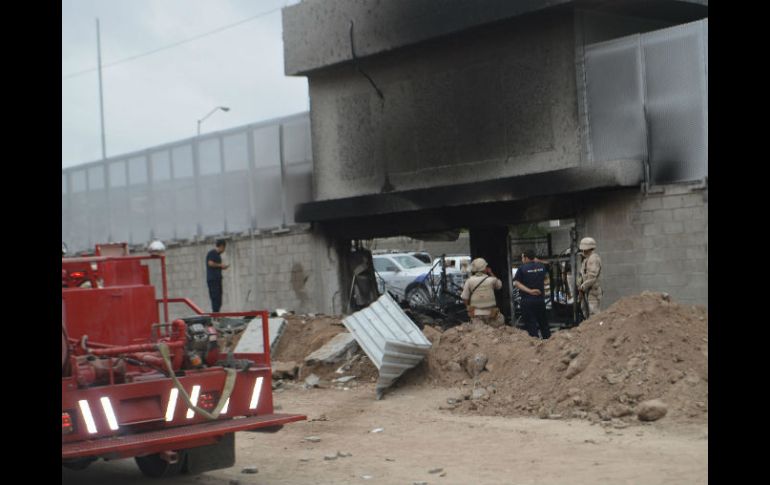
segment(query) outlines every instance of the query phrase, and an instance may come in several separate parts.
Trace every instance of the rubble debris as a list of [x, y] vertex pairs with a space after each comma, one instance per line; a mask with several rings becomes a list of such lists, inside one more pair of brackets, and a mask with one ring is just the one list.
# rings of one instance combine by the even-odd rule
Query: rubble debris
[[346, 376], [335, 379], [334, 378], [334, 382], [345, 383], [346, 383], [354, 379], [356, 379], [356, 376]]
[[443, 468], [436, 468], [428, 471], [429, 474], [434, 474], [441, 473], [443, 470]]
[[321, 438], [316, 436], [311, 436], [303, 438], [306, 441], [316, 443], [321, 441]]
[[[534, 339], [521, 329], [495, 329], [483, 324], [465, 324], [445, 330], [434, 342], [425, 363], [401, 379], [403, 386], [429, 384], [466, 391], [470, 399], [461, 401], [453, 396], [447, 403], [451, 413], [502, 416], [539, 416], [560, 415], [564, 418], [605, 421], [612, 427], [611, 419], [634, 417], [640, 402], [654, 398], [665, 401], [667, 408], [666, 420], [708, 422], [708, 360], [703, 350], [708, 334], [708, 320], [705, 308], [682, 305], [657, 293], [649, 292], [620, 299], [596, 316], [567, 331], [556, 331], [549, 340]], [[482, 349], [487, 361], [483, 371], [471, 380], [451, 370], [458, 361], [467, 371], [474, 368], [469, 364]], [[482, 399], [483, 392], [472, 390], [487, 389], [488, 399]], [[640, 420], [627, 421], [632, 426], [641, 424]]]
[[247, 466], [249, 467], [244, 467], [241, 471], [241, 473], [248, 474], [254, 474], [258, 473], [258, 468], [255, 466]]
[[359, 346], [352, 334], [344, 332], [337, 335], [320, 348], [313, 352], [304, 359], [306, 365], [314, 365], [318, 363], [330, 364], [342, 361], [352, 355]]
[[479, 353], [472, 357], [467, 360], [466, 365], [466, 369], [471, 378], [475, 378], [484, 370], [486, 365], [488, 361], [488, 358], [485, 354]]
[[337, 453], [332, 455], [325, 455], [324, 458], [325, 461], [329, 461], [336, 460], [338, 457]]
[[313, 374], [310, 374], [305, 380], [305, 387], [308, 388], [312, 388], [318, 386], [320, 379], [317, 375]]
[[271, 364], [272, 372], [272, 376], [274, 380], [281, 379], [291, 379], [293, 380], [297, 378], [299, 370], [299, 366], [296, 362], [292, 361], [287, 362], [273, 361]]
[[372, 430], [371, 429], [370, 433], [379, 433], [384, 431], [384, 428], [376, 428]]
[[637, 416], [640, 421], [655, 421], [665, 416], [668, 412], [668, 408], [665, 403], [658, 399], [645, 401], [640, 403], [637, 408]]

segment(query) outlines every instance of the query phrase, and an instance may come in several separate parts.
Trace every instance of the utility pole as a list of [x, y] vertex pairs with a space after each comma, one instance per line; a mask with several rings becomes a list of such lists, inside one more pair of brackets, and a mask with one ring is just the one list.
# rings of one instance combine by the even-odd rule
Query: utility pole
[[106, 159], [106, 146], [104, 122], [103, 98], [102, 83], [102, 66], [101, 59], [100, 36], [99, 18], [96, 19], [97, 43], [98, 69], [99, 89], [99, 101], [101, 125], [101, 137], [102, 159]]

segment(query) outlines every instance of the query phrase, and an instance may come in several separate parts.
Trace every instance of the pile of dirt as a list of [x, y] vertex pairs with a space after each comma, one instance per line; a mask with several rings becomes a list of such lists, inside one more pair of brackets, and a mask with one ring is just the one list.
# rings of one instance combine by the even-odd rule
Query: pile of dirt
[[285, 315], [286, 326], [275, 348], [271, 350], [271, 361], [276, 362], [295, 362], [299, 367], [298, 378], [300, 382], [313, 373], [319, 377], [323, 383], [329, 383], [342, 376], [356, 376], [357, 382], [365, 382], [376, 381], [379, 371], [360, 348], [349, 359], [333, 364], [327, 364], [319, 363], [312, 365], [305, 364], [304, 359], [313, 352], [319, 349], [338, 334], [347, 331], [339, 316], [315, 315]]
[[449, 399], [448, 407], [458, 413], [507, 416], [532, 415], [544, 418], [584, 418], [614, 422], [619, 428], [637, 420], [636, 415], [643, 401], [660, 399], [667, 408], [666, 420], [707, 422], [708, 416], [707, 313], [702, 307], [684, 306], [671, 301], [667, 294], [646, 292], [623, 299], [573, 329], [556, 332], [549, 340], [534, 339], [522, 330], [507, 327], [495, 329], [485, 325], [465, 324], [442, 332], [426, 326], [424, 333], [433, 343], [428, 359], [403, 379], [402, 385], [432, 385], [460, 388], [456, 399]]

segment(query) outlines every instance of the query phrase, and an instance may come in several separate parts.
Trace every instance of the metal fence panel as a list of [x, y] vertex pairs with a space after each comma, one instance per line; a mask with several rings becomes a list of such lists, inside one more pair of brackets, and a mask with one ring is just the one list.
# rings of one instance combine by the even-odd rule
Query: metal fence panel
[[243, 232], [248, 230], [251, 226], [250, 180], [248, 144], [248, 137], [246, 132], [223, 137], [224, 167], [225, 171], [223, 175], [225, 213], [226, 217], [226, 232]]
[[650, 130], [650, 153], [651, 175], [655, 184], [702, 179], [707, 173], [708, 146], [707, 133], [707, 98], [705, 52], [705, 21], [698, 22], [654, 32], [643, 36], [642, 43], [646, 68], [647, 108]]
[[589, 159], [600, 161], [625, 159], [636, 160], [645, 160], [646, 154], [645, 121], [644, 117], [641, 54], [638, 35], [618, 40], [587, 47], [585, 53], [586, 77], [586, 91], [590, 108], [588, 112], [590, 131]]
[[589, 135], [588, 159], [592, 161], [627, 160], [649, 161], [650, 181], [657, 184], [698, 180], [707, 176], [708, 149], [707, 60], [708, 19], [665, 29], [586, 46], [583, 60]]
[[202, 236], [214, 236], [229, 232], [242, 232], [252, 229], [271, 229], [293, 222], [294, 204], [311, 201], [311, 184], [312, 170], [309, 115], [304, 114], [212, 134], [68, 169], [62, 171], [62, 239], [74, 253], [91, 249], [94, 243], [116, 241], [144, 244], [151, 238], [184, 240]]

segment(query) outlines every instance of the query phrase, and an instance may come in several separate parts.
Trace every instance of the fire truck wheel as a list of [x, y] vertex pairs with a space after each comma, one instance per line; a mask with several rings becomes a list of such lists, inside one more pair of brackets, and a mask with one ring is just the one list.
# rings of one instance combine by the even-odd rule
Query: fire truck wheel
[[179, 474], [182, 470], [184, 466], [187, 454], [183, 451], [178, 451], [178, 462], [171, 464], [161, 458], [159, 454], [154, 454], [134, 458], [141, 472], [146, 476], [154, 478], [175, 476]]

